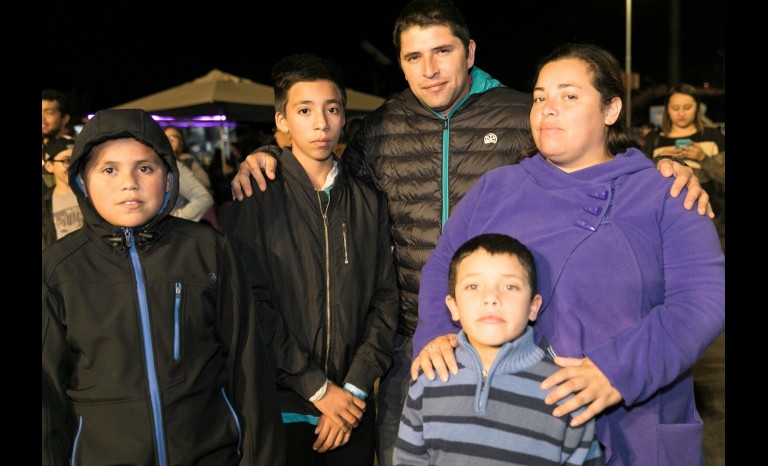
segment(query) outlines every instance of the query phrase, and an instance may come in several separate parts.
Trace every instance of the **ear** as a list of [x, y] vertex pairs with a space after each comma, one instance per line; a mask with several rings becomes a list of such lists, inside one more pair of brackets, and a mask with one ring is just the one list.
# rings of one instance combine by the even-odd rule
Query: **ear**
[[476, 44], [474, 40], [470, 39], [468, 46], [467, 57], [467, 68], [470, 69], [474, 64], [475, 56]]
[[454, 298], [450, 295], [446, 295], [445, 302], [449, 310], [454, 321], [459, 321], [459, 314], [457, 305]]
[[613, 125], [617, 120], [621, 112], [622, 106], [622, 100], [618, 97], [614, 97], [609, 104], [605, 107], [605, 117], [604, 121], [607, 126]]
[[53, 173], [54, 171], [54, 166], [53, 162], [49, 161], [45, 161], [44, 166], [45, 170], [50, 173]]
[[541, 295], [537, 293], [532, 299], [530, 304], [529, 317], [529, 321], [533, 322], [536, 320], [543, 300]]
[[276, 128], [281, 131], [288, 133], [289, 133], [288, 126], [285, 116], [281, 113], [276, 111], [275, 116], [275, 120]]

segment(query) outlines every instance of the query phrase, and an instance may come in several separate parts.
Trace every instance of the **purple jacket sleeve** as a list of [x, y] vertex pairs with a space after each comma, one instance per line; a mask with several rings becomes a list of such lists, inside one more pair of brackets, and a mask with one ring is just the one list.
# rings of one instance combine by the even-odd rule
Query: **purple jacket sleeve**
[[689, 370], [724, 329], [725, 321], [725, 293], [724, 258], [716, 231], [710, 219], [682, 209], [682, 199], [673, 199], [668, 196], [659, 221], [662, 240], [665, 291], [663, 303], [652, 308], [649, 313], [617, 334], [606, 339], [596, 346], [587, 349], [586, 354], [603, 372], [622, 395], [626, 404], [630, 405], [643, 401], [656, 394], [658, 390], [671, 384], [682, 374]]

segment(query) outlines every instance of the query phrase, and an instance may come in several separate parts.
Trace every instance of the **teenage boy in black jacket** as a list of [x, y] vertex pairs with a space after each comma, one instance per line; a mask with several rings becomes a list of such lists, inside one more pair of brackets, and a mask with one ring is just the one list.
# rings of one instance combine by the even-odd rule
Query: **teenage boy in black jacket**
[[374, 460], [375, 408], [371, 402], [374, 382], [391, 366], [398, 308], [398, 298], [392, 256], [386, 202], [373, 186], [350, 177], [347, 167], [333, 152], [344, 125], [345, 90], [338, 66], [312, 54], [288, 56], [273, 67], [277, 129], [291, 134], [292, 145], [282, 150], [276, 178], [266, 192], [257, 191], [254, 197], [232, 204], [223, 228], [246, 267], [262, 323], [277, 370], [278, 397], [287, 436], [289, 464], [314, 464], [320, 454], [325, 464], [370, 466]]

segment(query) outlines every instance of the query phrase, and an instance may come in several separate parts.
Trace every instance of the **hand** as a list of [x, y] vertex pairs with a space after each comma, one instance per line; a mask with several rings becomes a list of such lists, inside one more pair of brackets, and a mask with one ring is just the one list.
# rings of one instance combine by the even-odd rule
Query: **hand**
[[325, 415], [321, 415], [314, 433], [318, 435], [316, 440], [313, 444], [313, 450], [323, 453], [330, 450], [337, 448], [346, 444], [351, 437], [351, 431], [345, 432], [338, 425], [333, 422]]
[[573, 393], [573, 397], [554, 409], [552, 414], [557, 418], [570, 413], [583, 406], [587, 406], [585, 410], [573, 418], [570, 425], [576, 427], [583, 424], [607, 408], [616, 404], [622, 400], [622, 395], [612, 386], [607, 378], [589, 358], [573, 358], [555, 357], [554, 362], [562, 368], [541, 383], [542, 390], [547, 390], [555, 386], [558, 386], [546, 396], [545, 401], [546, 405], [552, 405]]
[[341, 428], [343, 432], [350, 432], [353, 427], [357, 427], [366, 409], [366, 402], [356, 397], [351, 393], [336, 385], [328, 382], [327, 391], [321, 399], [313, 404], [330, 420]]
[[456, 334], [446, 334], [437, 337], [424, 347], [412, 363], [411, 370], [412, 381], [418, 378], [419, 367], [423, 370], [426, 376], [430, 381], [435, 379], [434, 369], [438, 371], [441, 381], [445, 382], [449, 379], [448, 371], [455, 376], [458, 372], [458, 366], [455, 358], [454, 351], [458, 344], [458, 339]]
[[688, 159], [696, 161], [702, 161], [706, 156], [700, 144], [695, 142], [694, 141], [691, 145], [682, 147], [678, 149], [675, 155], [679, 157], [684, 159]]
[[253, 194], [251, 186], [250, 177], [253, 176], [259, 188], [263, 193], [266, 189], [266, 179], [262, 170], [270, 180], [274, 180], [277, 161], [271, 154], [264, 152], [255, 152], [248, 155], [244, 161], [240, 164], [238, 172], [231, 182], [231, 186], [233, 199], [241, 201], [244, 199], [244, 193], [248, 198]]
[[668, 159], [663, 159], [658, 161], [657, 168], [664, 177], [675, 176], [675, 180], [670, 190], [670, 194], [674, 199], [679, 195], [684, 187], [688, 188], [684, 203], [684, 208], [688, 210], [692, 209], [698, 199], [698, 205], [697, 212], [701, 215], [706, 215], [710, 218], [714, 218], [714, 212], [709, 201], [709, 194], [702, 188], [698, 178], [693, 174], [693, 169]]

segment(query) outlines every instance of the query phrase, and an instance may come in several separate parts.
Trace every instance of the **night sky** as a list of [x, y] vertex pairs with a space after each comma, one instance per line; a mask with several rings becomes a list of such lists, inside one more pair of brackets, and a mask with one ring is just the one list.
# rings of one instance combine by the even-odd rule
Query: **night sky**
[[[74, 98], [75, 112], [83, 114], [114, 106], [196, 79], [214, 68], [269, 85], [269, 67], [285, 54], [308, 51], [334, 60], [342, 66], [348, 87], [384, 97], [407, 86], [395, 61], [391, 35], [394, 22], [405, 0], [373, 0], [312, 2], [313, 7], [292, 6], [299, 2], [234, 2], [230, 0], [205, 1], [206, 7], [194, 7], [192, 2], [171, 2], [156, 0], [139, 9], [134, 2], [60, 2], [47, 7], [41, 16], [45, 61], [42, 87], [60, 89]], [[455, 0], [463, 12], [477, 46], [475, 64], [511, 87], [529, 92], [535, 62], [559, 44], [570, 41], [593, 42], [605, 47], [625, 63], [625, 0], [540, 1], [532, 2]], [[722, 89], [725, 84], [725, 4], [723, 0], [680, 0], [680, 81]], [[670, 2], [659, 0], [633, 0], [632, 69], [640, 74], [642, 89], [669, 82]], [[359, 45], [366, 40], [393, 62], [388, 65], [381, 65]]]

